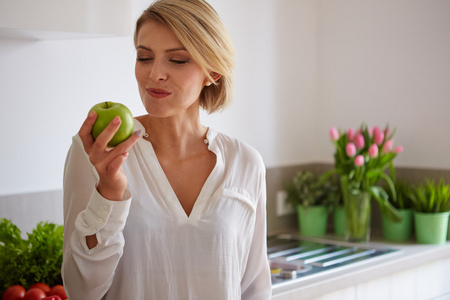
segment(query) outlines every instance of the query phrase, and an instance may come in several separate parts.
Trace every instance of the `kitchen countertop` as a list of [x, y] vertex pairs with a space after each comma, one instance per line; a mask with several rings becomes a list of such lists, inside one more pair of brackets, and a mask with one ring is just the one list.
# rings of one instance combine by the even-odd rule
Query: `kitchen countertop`
[[[395, 249], [401, 250], [383, 256], [366, 261], [364, 264], [351, 265], [341, 269], [336, 269], [329, 272], [324, 272], [317, 275], [302, 279], [300, 282], [294, 282], [290, 284], [273, 288], [273, 297], [287, 293], [300, 292], [303, 299], [308, 299], [321, 296], [347, 287], [352, 286], [374, 279], [415, 267], [438, 260], [446, 258], [450, 258], [450, 241], [443, 245], [432, 245], [418, 244], [413, 241], [406, 243], [390, 243], [374, 236], [371, 241], [361, 245]], [[320, 239], [342, 242], [342, 239], [332, 235], [328, 235]]]

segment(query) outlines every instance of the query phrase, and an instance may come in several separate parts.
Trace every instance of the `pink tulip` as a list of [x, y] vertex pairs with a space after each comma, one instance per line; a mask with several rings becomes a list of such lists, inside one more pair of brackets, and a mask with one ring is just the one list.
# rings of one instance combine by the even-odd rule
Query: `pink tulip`
[[364, 147], [365, 143], [364, 138], [362, 134], [358, 134], [355, 138], [354, 144], [355, 143], [357, 149], [362, 149]]
[[347, 132], [347, 136], [349, 141], [353, 141], [355, 137], [355, 133], [354, 129], [350, 128], [349, 128]]
[[346, 146], [346, 154], [350, 157], [354, 157], [356, 154], [356, 150], [357, 152], [355, 144], [351, 142], [349, 142]]
[[396, 146], [393, 150], [394, 153], [398, 154], [403, 152], [403, 147], [401, 146]]
[[374, 136], [374, 142], [379, 146], [383, 143], [384, 137], [384, 133], [381, 131], [377, 131], [376, 135], [375, 133]]
[[391, 151], [393, 144], [393, 140], [387, 140], [383, 146], [383, 147], [382, 151], [385, 153], [387, 153]]
[[367, 127], [367, 132], [368, 130], [369, 137], [372, 137], [373, 133], [373, 129], [371, 127]]
[[389, 127], [388, 126], [385, 130], [385, 137], [388, 138], [390, 137], [391, 133], [391, 131]]
[[339, 134], [338, 130], [334, 127], [330, 128], [329, 132], [331, 140], [334, 141], [338, 140], [340, 135]]
[[381, 131], [379, 127], [378, 126], [374, 126], [372, 131], [372, 135], [371, 136], [377, 137], [375, 136], [381, 132]]
[[374, 158], [378, 156], [378, 146], [375, 144], [373, 144], [369, 147], [368, 152], [369, 156], [372, 158]]
[[354, 164], [359, 167], [363, 165], [364, 165], [364, 159], [363, 155], [358, 155], [354, 160]]

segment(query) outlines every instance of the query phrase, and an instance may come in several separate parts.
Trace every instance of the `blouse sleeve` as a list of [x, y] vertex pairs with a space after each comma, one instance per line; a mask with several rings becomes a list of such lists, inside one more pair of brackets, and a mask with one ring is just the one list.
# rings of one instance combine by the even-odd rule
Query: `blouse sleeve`
[[241, 285], [242, 295], [241, 300], [267, 300], [271, 299], [271, 279], [269, 263], [267, 256], [266, 202], [266, 191], [265, 170], [259, 180], [259, 194], [256, 213], [256, 219], [253, 237], [252, 241], [246, 269]]
[[[123, 252], [124, 243], [123, 230], [128, 214], [131, 201], [131, 196], [129, 192], [125, 193], [123, 201], [110, 201], [102, 197], [96, 190], [96, 185], [98, 178], [95, 168], [91, 165], [78, 135], [73, 138], [73, 142], [67, 156], [64, 172], [64, 237], [62, 273], [63, 282], [69, 299], [97, 300], [102, 298], [106, 293], [111, 285], [116, 267]], [[98, 244], [90, 250], [86, 244], [86, 237], [93, 234], [97, 236]]]

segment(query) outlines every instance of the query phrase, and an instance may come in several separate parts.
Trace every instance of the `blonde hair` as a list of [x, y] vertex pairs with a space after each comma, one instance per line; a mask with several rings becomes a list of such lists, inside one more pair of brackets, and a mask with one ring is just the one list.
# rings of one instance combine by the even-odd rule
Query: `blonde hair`
[[[232, 102], [233, 94], [233, 79], [232, 74], [234, 66], [234, 48], [229, 34], [214, 8], [203, 0], [157, 0], [144, 11], [137, 21], [134, 36], [134, 43], [137, 47], [137, 37], [140, 29], [143, 24], [149, 21], [157, 21], [163, 23], [171, 29], [186, 49], [203, 70], [209, 81], [214, 84], [204, 87], [199, 97], [200, 105], [206, 112], [210, 113], [221, 110], [227, 106]], [[213, 79], [217, 73], [221, 77], [216, 81]]]

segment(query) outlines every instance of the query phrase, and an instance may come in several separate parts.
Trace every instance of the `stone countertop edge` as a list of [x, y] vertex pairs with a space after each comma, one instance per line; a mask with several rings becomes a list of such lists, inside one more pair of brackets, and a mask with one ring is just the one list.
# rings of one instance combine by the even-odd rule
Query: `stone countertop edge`
[[[450, 242], [448, 241], [443, 245], [434, 245], [418, 244], [413, 242], [409, 243], [391, 243], [374, 238], [369, 242], [360, 244], [365, 247], [369, 246], [402, 250], [380, 257], [374, 258], [373, 260], [353, 266], [347, 266], [340, 270], [338, 269], [316, 275], [302, 281], [274, 288], [272, 294], [274, 296], [298, 292], [302, 294], [299, 299], [309, 299], [315, 297], [319, 297], [332, 292], [385, 276], [445, 258], [450, 258]], [[333, 240], [341, 242], [343, 241], [333, 236], [326, 236], [322, 239]]]

